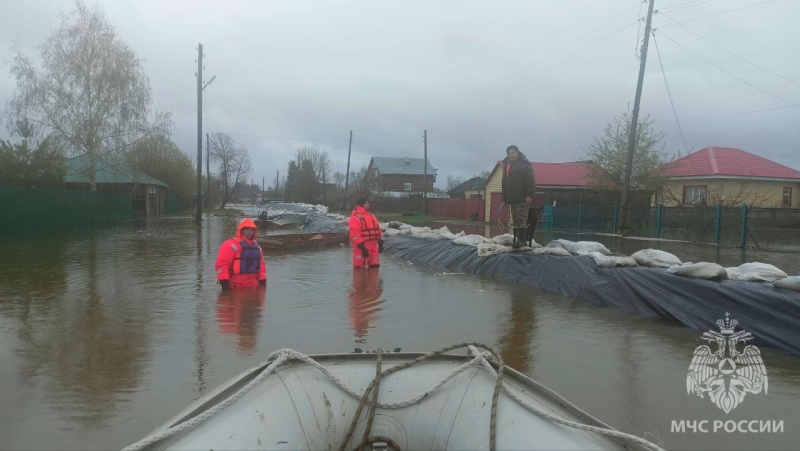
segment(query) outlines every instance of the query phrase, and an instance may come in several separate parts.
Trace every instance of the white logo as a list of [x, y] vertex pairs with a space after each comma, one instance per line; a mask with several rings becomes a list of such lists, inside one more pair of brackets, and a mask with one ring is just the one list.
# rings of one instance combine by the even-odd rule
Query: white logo
[[720, 328], [719, 332], [711, 331], [705, 332], [702, 337], [710, 343], [715, 342], [718, 350], [714, 351], [707, 345], [698, 346], [695, 350], [688, 372], [686, 381], [688, 395], [693, 393], [702, 398], [707, 393], [714, 404], [727, 413], [737, 407], [743, 400], [746, 393], [758, 394], [763, 390], [766, 395], [768, 386], [767, 372], [759, 349], [753, 345], [746, 345], [740, 353], [736, 348], [739, 343], [745, 343], [753, 338], [750, 332], [743, 330], [734, 333], [734, 328], [739, 322], [735, 319], [730, 319], [727, 312], [726, 318], [715, 321]]

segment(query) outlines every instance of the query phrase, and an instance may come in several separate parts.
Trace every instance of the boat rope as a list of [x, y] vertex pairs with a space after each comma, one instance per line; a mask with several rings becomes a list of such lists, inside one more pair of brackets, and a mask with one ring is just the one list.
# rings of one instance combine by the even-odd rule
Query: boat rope
[[[641, 446], [652, 451], [663, 451], [663, 449], [641, 437], [611, 429], [571, 421], [553, 416], [532, 406], [513, 393], [503, 381], [503, 373], [504, 365], [500, 356], [494, 349], [479, 343], [461, 343], [422, 355], [412, 360], [378, 372], [363, 394], [359, 394], [346, 385], [322, 365], [310, 357], [292, 349], [282, 349], [272, 352], [268, 357], [265, 368], [247, 384], [222, 402], [190, 419], [150, 435], [122, 450], [125, 451], [138, 451], [164, 439], [193, 428], [230, 406], [269, 376], [273, 374], [286, 362], [292, 360], [302, 361], [316, 368], [345, 392], [354, 398], [361, 400], [354, 422], [359, 418], [364, 404], [369, 404], [372, 409], [370, 415], [374, 415], [374, 408], [397, 409], [418, 404], [423, 399], [441, 387], [449, 380], [471, 367], [481, 365], [496, 378], [490, 417], [490, 449], [495, 450], [497, 401], [501, 387], [516, 402], [533, 413], [558, 424], [574, 428], [603, 434], [637, 443]], [[377, 401], [378, 387], [381, 378], [441, 354], [463, 347], [469, 348], [474, 357], [453, 370], [430, 389], [418, 395], [399, 402], [387, 403]], [[578, 408], [553, 391], [534, 381], [536, 386], [560, 403], [579, 411]], [[396, 443], [383, 437], [372, 436], [363, 441], [359, 446], [382, 441], [400, 450]], [[349, 442], [355, 427], [352, 423], [342, 449]], [[491, 356], [498, 366], [497, 370], [487, 361]], [[367, 403], [366, 399], [374, 388], [373, 401]], [[368, 427], [365, 436], [370, 432]]]
[[[369, 405], [368, 416], [368, 420], [362, 440], [354, 449], [359, 450], [363, 448], [366, 444], [371, 443], [370, 438], [370, 433], [375, 414], [381, 376], [382, 358], [382, 351], [379, 347], [377, 351], [376, 375], [374, 379], [374, 385], [371, 384], [364, 392], [344, 440], [338, 450], [345, 451], [347, 443], [349, 443], [357, 425], [363, 408], [367, 403], [367, 399], [372, 390], [372, 402]], [[396, 447], [396, 451], [399, 451], [399, 447]], [[371, 391], [370, 387], [374, 387]]]

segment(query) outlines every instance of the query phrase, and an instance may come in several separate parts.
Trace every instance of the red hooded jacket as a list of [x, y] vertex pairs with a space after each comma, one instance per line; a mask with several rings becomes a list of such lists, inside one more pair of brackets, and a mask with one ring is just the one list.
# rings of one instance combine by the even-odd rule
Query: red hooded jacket
[[[219, 281], [228, 280], [231, 288], [254, 287], [258, 285], [260, 280], [266, 280], [266, 269], [263, 252], [256, 239], [258, 230], [253, 220], [246, 217], [240, 223], [235, 237], [227, 240], [220, 246], [215, 266], [216, 273]], [[256, 231], [252, 240], [248, 240], [242, 236], [242, 229], [250, 227]]]

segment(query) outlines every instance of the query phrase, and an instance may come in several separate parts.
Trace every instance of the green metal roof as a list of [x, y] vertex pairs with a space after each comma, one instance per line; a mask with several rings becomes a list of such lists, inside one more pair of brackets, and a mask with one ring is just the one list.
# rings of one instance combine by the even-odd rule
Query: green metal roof
[[[166, 187], [170, 186], [123, 163], [112, 163], [98, 156], [95, 166], [95, 182], [99, 184], [132, 184], [136, 183], [150, 185], [156, 185]], [[66, 159], [67, 170], [65, 178], [65, 182], [70, 183], [89, 183], [90, 179], [88, 175], [87, 164], [87, 154]]]

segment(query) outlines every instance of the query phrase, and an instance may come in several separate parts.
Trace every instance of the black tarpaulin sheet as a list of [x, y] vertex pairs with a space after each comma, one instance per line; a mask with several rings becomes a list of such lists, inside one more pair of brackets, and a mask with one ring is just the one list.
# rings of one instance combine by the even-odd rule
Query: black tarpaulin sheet
[[749, 343], [781, 350], [794, 355], [800, 355], [800, 293], [773, 287], [765, 283], [727, 280], [713, 281], [676, 275], [662, 268], [641, 267], [623, 268], [599, 268], [591, 257], [560, 257], [522, 253], [512, 253], [480, 258], [475, 247], [457, 245], [448, 240], [434, 240], [400, 236], [392, 236], [385, 239], [386, 248], [385, 255], [427, 264], [439, 268], [500, 278], [530, 285], [539, 289], [597, 305], [615, 308], [643, 316], [669, 319], [700, 332], [719, 329], [715, 321], [724, 317], [726, 312], [739, 321], [740, 328], [751, 332], [754, 338]]

